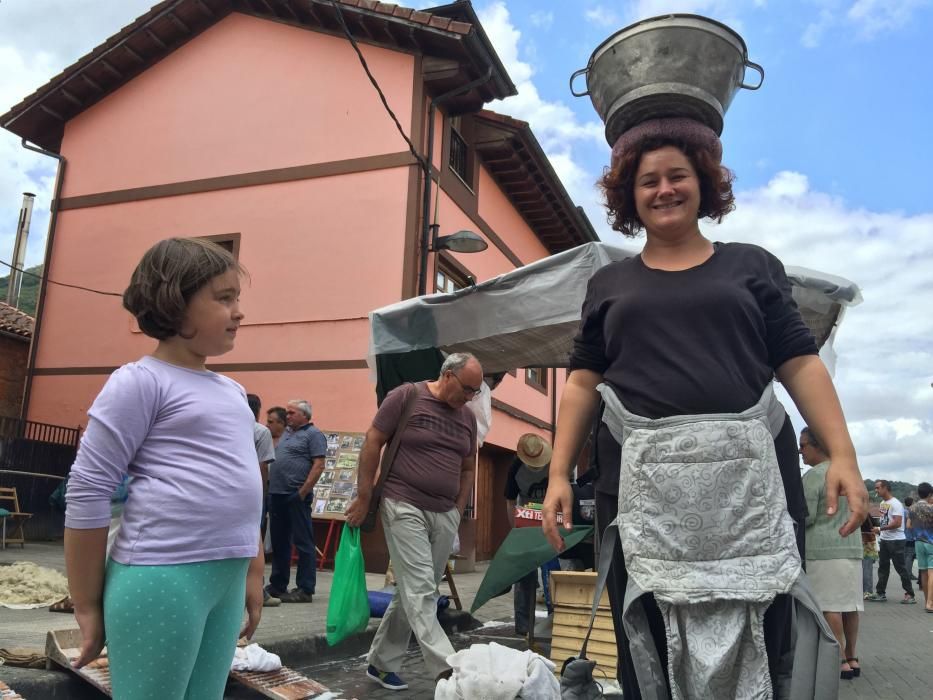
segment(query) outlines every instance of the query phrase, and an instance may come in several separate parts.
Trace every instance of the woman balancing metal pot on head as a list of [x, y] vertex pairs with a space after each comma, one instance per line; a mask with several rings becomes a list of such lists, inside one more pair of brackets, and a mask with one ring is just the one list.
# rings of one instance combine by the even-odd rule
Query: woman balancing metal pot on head
[[590, 280], [571, 359], [571, 373], [562, 396], [544, 509], [544, 532], [556, 550], [564, 547], [555, 514], [570, 522], [572, 499], [569, 474], [599, 407], [604, 412], [596, 430], [598, 522], [618, 525], [618, 541], [608, 583], [619, 652], [619, 674], [626, 698], [769, 698], [776, 690], [788, 697], [834, 697], [839, 678], [838, 654], [830, 666], [796, 655], [791, 669], [793, 604], [797, 604], [796, 638], [809, 634], [813, 644], [835, 645], [802, 574], [800, 550], [806, 507], [799, 473], [794, 429], [771, 388], [775, 376], [786, 388], [806, 422], [822, 437], [833, 462], [826, 476], [827, 510], [835, 511], [839, 494], [847, 496], [851, 512], [839, 534], [853, 533], [867, 514], [867, 496], [835, 388], [796, 306], [781, 261], [755, 245], [710, 241], [700, 231], [699, 218], [720, 221], [734, 206], [731, 171], [721, 166], [721, 144], [714, 130], [689, 118], [647, 120], [623, 133], [613, 148], [612, 164], [601, 182], [613, 228], [627, 236], [647, 235], [641, 254], [603, 267]]

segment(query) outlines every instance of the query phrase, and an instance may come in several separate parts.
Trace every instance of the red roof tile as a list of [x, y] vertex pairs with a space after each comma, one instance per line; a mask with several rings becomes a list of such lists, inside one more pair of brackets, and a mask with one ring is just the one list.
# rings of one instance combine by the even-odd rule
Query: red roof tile
[[29, 340], [32, 336], [35, 321], [32, 317], [3, 302], [0, 302], [0, 331], [19, 336]]

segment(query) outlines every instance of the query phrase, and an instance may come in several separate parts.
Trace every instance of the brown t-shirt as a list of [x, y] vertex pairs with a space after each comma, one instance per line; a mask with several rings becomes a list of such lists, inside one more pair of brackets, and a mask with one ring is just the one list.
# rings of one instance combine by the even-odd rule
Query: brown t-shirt
[[416, 391], [417, 397], [413, 412], [403, 433], [399, 448], [384, 487], [383, 495], [431, 512], [445, 512], [455, 508], [460, 482], [462, 460], [476, 452], [476, 423], [474, 414], [466, 405], [456, 410], [432, 395], [425, 381], [414, 385], [408, 384], [396, 388], [387, 395], [373, 421], [373, 427], [391, 437], [394, 433], [409, 392]]

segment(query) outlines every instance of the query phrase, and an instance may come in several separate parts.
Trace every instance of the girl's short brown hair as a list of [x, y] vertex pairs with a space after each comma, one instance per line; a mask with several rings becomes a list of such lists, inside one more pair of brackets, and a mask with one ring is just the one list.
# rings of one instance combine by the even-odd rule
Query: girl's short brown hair
[[657, 136], [643, 139], [613, 159], [612, 167], [606, 169], [604, 175], [597, 184], [605, 195], [609, 223], [613, 229], [629, 237], [636, 237], [644, 226], [638, 216], [634, 196], [635, 177], [642, 158], [644, 154], [668, 146], [676, 147], [688, 158], [697, 174], [700, 187], [700, 205], [697, 218], [711, 218], [719, 223], [735, 206], [732, 185], [734, 174], [727, 168], [721, 165], [717, 157], [708, 149], [671, 137]]
[[123, 295], [123, 305], [135, 318], [142, 332], [159, 341], [179, 334], [192, 296], [211, 279], [232, 269], [242, 274], [242, 268], [230, 252], [218, 245], [207, 240], [194, 238], [170, 238], [161, 241], [146, 251], [133, 273], [130, 282]]

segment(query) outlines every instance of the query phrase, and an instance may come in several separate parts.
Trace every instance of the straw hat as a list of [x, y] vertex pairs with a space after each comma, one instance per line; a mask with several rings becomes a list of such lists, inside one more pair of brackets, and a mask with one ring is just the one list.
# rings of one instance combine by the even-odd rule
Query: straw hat
[[546, 440], [534, 433], [527, 433], [520, 436], [516, 449], [516, 453], [519, 459], [528, 467], [536, 470], [544, 467], [550, 463], [552, 452], [551, 447]]

